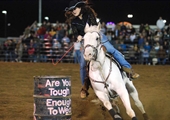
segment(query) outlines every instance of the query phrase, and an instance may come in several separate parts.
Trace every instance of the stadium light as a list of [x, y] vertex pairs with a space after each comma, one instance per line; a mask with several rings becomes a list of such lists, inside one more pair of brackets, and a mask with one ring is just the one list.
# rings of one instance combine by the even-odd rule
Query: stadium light
[[5, 25], [4, 23], [5, 27], [4, 34], [5, 34], [4, 37], [6, 37], [7, 29], [7, 11], [5, 10], [3, 10], [2, 13], [5, 14]]
[[129, 18], [133, 18], [133, 15], [132, 14], [128, 14], [127, 17]]
[[46, 16], [46, 17], [43, 18], [48, 21], [49, 19], [50, 18]]

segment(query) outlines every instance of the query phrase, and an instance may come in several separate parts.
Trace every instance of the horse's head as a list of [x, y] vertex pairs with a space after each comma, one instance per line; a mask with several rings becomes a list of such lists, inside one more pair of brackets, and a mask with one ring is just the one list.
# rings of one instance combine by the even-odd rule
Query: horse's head
[[95, 60], [96, 60], [98, 52], [98, 47], [99, 47], [101, 42], [100, 33], [99, 34], [101, 27], [101, 25], [100, 24], [92, 26], [89, 26], [87, 23], [85, 28], [84, 32], [85, 30], [84, 41], [84, 57], [86, 61]]

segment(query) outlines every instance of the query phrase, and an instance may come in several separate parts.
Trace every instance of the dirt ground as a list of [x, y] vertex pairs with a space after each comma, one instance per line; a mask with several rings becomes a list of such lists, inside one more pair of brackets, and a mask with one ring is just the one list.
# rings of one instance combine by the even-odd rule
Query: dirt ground
[[[81, 85], [79, 73], [79, 65], [70, 63], [61, 63], [54, 67], [51, 63], [10, 63], [0, 62], [0, 96], [1, 94], [0, 101], [0, 120], [33, 120], [33, 105], [34, 101], [33, 94], [34, 89], [33, 84], [34, 86], [34, 81], [33, 76], [47, 75], [56, 76], [64, 75], [65, 76], [71, 76], [71, 98], [72, 102], [71, 107], [72, 117], [71, 115], [72, 120], [112, 120], [107, 110], [103, 109], [101, 105], [90, 102], [95, 99], [97, 99], [92, 89], [89, 90], [90, 94], [87, 98], [82, 100], [80, 97], [80, 91]], [[169, 120], [170, 116], [170, 102], [169, 104], [170, 98], [170, 66], [163, 66], [159, 65], [155, 66], [141, 65], [133, 65], [133, 69], [140, 74], [140, 79], [133, 81], [133, 82], [137, 89], [139, 94], [140, 99], [144, 106], [146, 112], [151, 120]], [[131, 120], [127, 115], [124, 107], [121, 101], [119, 99], [118, 104], [121, 114], [124, 120]], [[131, 99], [131, 104], [137, 116], [138, 120], [143, 120], [142, 115]]]

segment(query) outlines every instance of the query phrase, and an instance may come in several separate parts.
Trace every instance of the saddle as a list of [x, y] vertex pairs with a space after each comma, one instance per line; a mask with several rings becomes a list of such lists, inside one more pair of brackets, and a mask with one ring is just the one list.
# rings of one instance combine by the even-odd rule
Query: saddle
[[113, 61], [113, 63], [115, 63], [119, 69], [121, 73], [123, 72], [123, 68], [118, 62], [110, 53], [107, 52], [105, 53], [106, 57], [107, 57]]

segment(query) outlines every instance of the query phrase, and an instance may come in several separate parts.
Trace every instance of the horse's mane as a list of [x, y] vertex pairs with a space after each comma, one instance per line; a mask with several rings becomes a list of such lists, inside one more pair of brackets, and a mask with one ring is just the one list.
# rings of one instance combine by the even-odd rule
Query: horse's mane
[[84, 30], [85, 33], [90, 32], [100, 32], [100, 24], [98, 25], [90, 25], [90, 27], [87, 23], [86, 26]]

